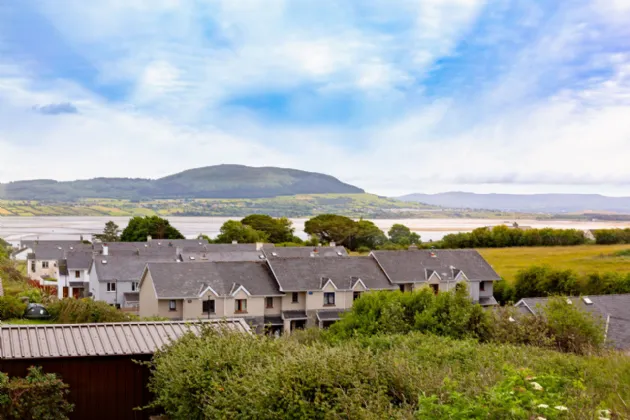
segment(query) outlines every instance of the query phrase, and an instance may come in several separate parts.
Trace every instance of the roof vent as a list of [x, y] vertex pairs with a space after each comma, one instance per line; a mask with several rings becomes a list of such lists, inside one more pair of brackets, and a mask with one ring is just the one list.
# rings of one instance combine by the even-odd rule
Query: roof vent
[[202, 242], [197, 243], [200, 245], [202, 245]]
[[238, 241], [234, 240], [232, 242], [233, 246], [234, 245], [238, 244]]
[[431, 251], [430, 255], [431, 257], [432, 258], [436, 258], [437, 256], [435, 252]]
[[343, 256], [343, 253], [339, 251], [337, 251], [337, 255], [339, 256]]
[[265, 258], [265, 256], [263, 255], [259, 255], [259, 259], [264, 260]]
[[572, 303], [572, 301], [568, 298], [567, 297], [566, 301], [568, 305], [571, 305]]
[[62, 247], [60, 246], [57, 247], [59, 248], [57, 249], [62, 250]]
[[71, 250], [73, 250], [75, 248], [71, 246], [70, 249]]
[[158, 246], [161, 246], [161, 242], [158, 242]]
[[195, 260], [195, 257], [193, 256], [188, 257], [191, 259], [189, 260]]
[[278, 254], [276, 252], [272, 252], [272, 256], [277, 256]]
[[585, 296], [583, 298], [584, 303], [588, 305], [592, 305], [593, 303], [593, 302], [589, 297]]
[[102, 264], [107, 264], [107, 260], [102, 260]]

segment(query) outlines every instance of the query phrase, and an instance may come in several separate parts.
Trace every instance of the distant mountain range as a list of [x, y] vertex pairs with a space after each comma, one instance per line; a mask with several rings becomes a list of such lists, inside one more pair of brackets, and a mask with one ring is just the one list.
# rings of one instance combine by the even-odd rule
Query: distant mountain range
[[610, 197], [593, 194], [535, 194], [529, 195], [507, 194], [480, 194], [460, 192], [449, 192], [436, 194], [411, 194], [396, 198], [404, 201], [417, 202], [451, 208], [488, 209], [507, 211], [558, 213], [597, 211], [625, 213], [630, 213], [630, 197]]
[[362, 189], [342, 182], [334, 177], [325, 174], [273, 167], [251, 167], [239, 165], [219, 165], [188, 170], [159, 179], [101, 178], [63, 182], [44, 180], [18, 181], [0, 185], [0, 199], [11, 200], [31, 200], [65, 202], [89, 198], [103, 198], [137, 200], [180, 198], [258, 198], [300, 194], [322, 194], [335, 193], [339, 194], [364, 193]]

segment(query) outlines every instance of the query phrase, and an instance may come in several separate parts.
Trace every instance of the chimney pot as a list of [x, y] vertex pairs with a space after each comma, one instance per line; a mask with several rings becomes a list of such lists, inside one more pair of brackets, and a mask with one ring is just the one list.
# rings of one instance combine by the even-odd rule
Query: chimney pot
[[148, 242], [152, 241], [152, 237], [153, 236], [149, 235], [147, 237], [147, 242]]
[[238, 244], [238, 241], [237, 240], [233, 240], [232, 243], [233, 245]]
[[107, 256], [108, 254], [108, 246], [107, 244], [103, 244], [103, 248], [102, 255]]
[[330, 243], [331, 248], [332, 247], [336, 247], [336, 242], [332, 241]]

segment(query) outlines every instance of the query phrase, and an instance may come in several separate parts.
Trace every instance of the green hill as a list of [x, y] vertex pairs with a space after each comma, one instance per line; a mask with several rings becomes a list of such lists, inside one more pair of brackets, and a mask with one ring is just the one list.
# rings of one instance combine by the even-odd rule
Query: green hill
[[127, 200], [219, 198], [258, 198], [302, 194], [350, 194], [363, 193], [363, 189], [344, 183], [329, 175], [292, 169], [269, 167], [251, 167], [239, 165], [220, 165], [189, 170], [155, 180], [124, 178], [100, 178], [63, 182], [44, 180], [18, 181], [0, 185], [0, 199], [9, 200], [34, 200], [52, 202], [66, 202], [92, 198], [123, 199]]

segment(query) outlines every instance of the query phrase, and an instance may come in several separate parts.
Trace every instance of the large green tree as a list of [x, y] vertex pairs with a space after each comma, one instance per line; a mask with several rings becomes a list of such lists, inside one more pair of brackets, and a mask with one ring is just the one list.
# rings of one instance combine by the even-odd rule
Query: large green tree
[[294, 229], [290, 220], [285, 217], [278, 218], [274, 218], [268, 215], [258, 214], [254, 214], [248, 216], [241, 220], [241, 224], [249, 226], [258, 231], [263, 232], [267, 235], [269, 242], [274, 243], [292, 242], [294, 238]]
[[241, 243], [245, 243], [268, 242], [268, 236], [265, 232], [259, 231], [238, 221], [233, 220], [229, 220], [222, 225], [219, 234], [214, 242], [217, 243], [231, 243], [234, 241]]
[[407, 226], [400, 224], [394, 224], [388, 232], [388, 234], [390, 241], [398, 245], [407, 246], [420, 243], [421, 237], [416, 233], [411, 231]]
[[97, 234], [93, 236], [102, 242], [115, 242], [120, 241], [120, 231], [119, 227], [116, 223], [112, 221], [108, 221], [106, 224], [102, 234]]
[[140, 242], [147, 241], [147, 237], [150, 236], [154, 239], [186, 239], [177, 229], [170, 225], [169, 221], [158, 216], [147, 216], [143, 217], [137, 216], [131, 219], [128, 225], [123, 231], [120, 240], [124, 242]]
[[375, 249], [387, 242], [387, 238], [381, 229], [378, 228], [373, 222], [366, 220], [359, 220], [356, 224], [356, 231], [351, 241], [350, 249], [355, 250], [361, 247], [366, 247], [371, 249]]
[[331, 214], [324, 214], [312, 218], [305, 223], [305, 232], [318, 238], [321, 242], [326, 243], [335, 242], [346, 246], [350, 246], [351, 241], [357, 230], [357, 223], [353, 220], [347, 217]]

